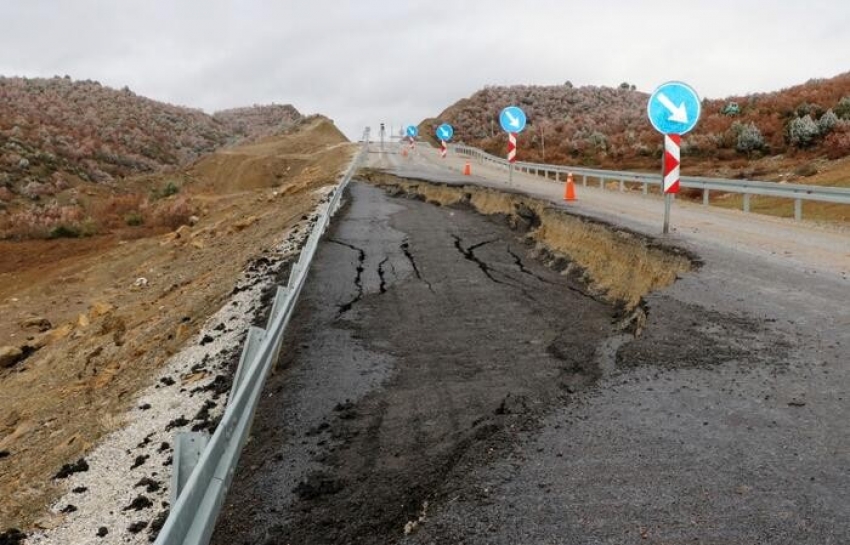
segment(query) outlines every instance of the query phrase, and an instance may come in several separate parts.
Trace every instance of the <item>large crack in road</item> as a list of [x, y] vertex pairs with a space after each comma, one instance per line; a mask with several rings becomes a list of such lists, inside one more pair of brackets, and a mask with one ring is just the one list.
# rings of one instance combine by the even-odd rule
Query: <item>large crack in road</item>
[[[356, 303], [362, 299], [364, 291], [362, 277], [364, 270], [364, 265], [366, 258], [366, 254], [364, 250], [351, 244], [336, 240], [330, 239], [329, 242], [343, 246], [357, 252], [357, 264], [355, 268], [354, 284], [356, 289], [356, 293], [352, 299], [345, 303], [338, 305], [340, 316], [349, 311]], [[382, 276], [382, 263], [378, 267], [379, 276]], [[383, 276], [382, 278], [382, 286], [383, 284]]]
[[[318, 253], [296, 319], [299, 323], [283, 348], [284, 357], [258, 411], [252, 443], [246, 451], [216, 542], [347, 543], [387, 543], [403, 536], [405, 526], [420, 517], [425, 504], [436, 506], [448, 491], [447, 484], [466, 468], [507, 454], [521, 431], [533, 429], [542, 415], [569, 393], [560, 382], [564, 368], [579, 369], [581, 360], [593, 359], [594, 348], [613, 332], [614, 309], [566, 288], [572, 282], [532, 260], [524, 265], [532, 274], [518, 274], [512, 253], [520, 234], [474, 213], [386, 197], [381, 190], [355, 183], [351, 190], [352, 202]], [[337, 372], [351, 376], [366, 372], [372, 358], [389, 363], [380, 383], [346, 389], [328, 386], [315, 378]], [[552, 355], [549, 344], [572, 336], [583, 347]], [[352, 295], [328, 296], [326, 289], [337, 277]], [[318, 331], [344, 331], [337, 345], [317, 339]], [[543, 303], [530, 301], [516, 286], [536, 294]], [[345, 310], [345, 321], [339, 321], [334, 309]], [[269, 487], [269, 482], [281, 483], [283, 490]]]
[[[759, 423], [743, 414], [731, 415], [743, 427], [715, 426], [718, 411], [706, 389], [719, 380], [733, 404], [764, 392], [747, 381], [768, 380], [787, 369], [781, 363], [792, 346], [762, 321], [685, 304], [663, 294], [651, 298], [651, 319], [640, 338], [624, 334], [616, 324], [622, 317], [616, 307], [586, 294], [588, 287], [520, 253], [526, 233], [511, 230], [503, 217], [483, 217], [463, 207], [440, 207], [409, 199], [388, 197], [379, 189], [354, 182], [346, 205], [328, 236], [341, 244], [321, 244], [284, 345], [277, 373], [270, 378], [213, 543], [230, 544], [633, 543], [663, 535], [688, 543], [720, 528], [726, 542], [760, 542], [753, 538], [780, 526], [784, 536], [802, 537], [805, 524], [823, 538], [843, 505], [834, 486], [829, 500], [780, 520], [757, 513], [790, 512], [775, 473], [763, 469], [777, 456], [776, 443], [761, 454], [744, 430]], [[354, 299], [358, 301], [340, 320], [339, 305]], [[741, 449], [727, 448], [737, 440], [748, 444], [745, 458]], [[821, 465], [822, 478], [838, 478], [834, 471]], [[804, 502], [817, 487], [802, 492]]]

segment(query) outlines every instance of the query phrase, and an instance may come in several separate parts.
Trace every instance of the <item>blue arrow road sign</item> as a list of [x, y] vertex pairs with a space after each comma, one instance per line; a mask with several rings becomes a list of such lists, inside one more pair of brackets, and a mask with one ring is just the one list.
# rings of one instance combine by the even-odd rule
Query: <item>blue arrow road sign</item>
[[650, 122], [656, 130], [663, 134], [685, 134], [694, 128], [700, 116], [701, 110], [701, 105], [699, 97], [693, 88], [682, 82], [671, 81], [661, 85], [653, 92], [648, 102], [647, 111]]
[[408, 137], [415, 138], [418, 134], [418, 129], [416, 126], [410, 125], [406, 127], [406, 134]]
[[446, 123], [441, 124], [436, 130], [436, 134], [438, 138], [443, 141], [448, 141], [452, 138], [453, 134], [453, 127]]
[[524, 130], [527, 121], [525, 113], [519, 107], [513, 106], [508, 106], [502, 110], [499, 117], [501, 126], [503, 130], [509, 133], [518, 133]]

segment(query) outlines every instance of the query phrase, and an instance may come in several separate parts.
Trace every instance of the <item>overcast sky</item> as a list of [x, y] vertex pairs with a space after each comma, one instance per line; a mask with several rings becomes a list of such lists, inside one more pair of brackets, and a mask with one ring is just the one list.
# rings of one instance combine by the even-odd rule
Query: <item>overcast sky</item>
[[76, 79], [94, 79], [113, 87], [129, 86], [136, 94], [209, 111], [258, 103], [291, 103], [303, 113], [322, 113], [332, 118], [349, 137], [357, 138], [365, 125], [417, 123], [488, 84], [562, 84], [615, 86], [625, 81], [648, 93], [666, 80], [677, 79], [690, 83], [704, 97], [715, 98], [751, 92], [776, 90], [817, 77], [831, 77], [850, 69], [850, 1], [651, 0], [535, 1], [304, 0], [4, 0], [0, 28], [0, 75], [39, 76], [69, 75]]

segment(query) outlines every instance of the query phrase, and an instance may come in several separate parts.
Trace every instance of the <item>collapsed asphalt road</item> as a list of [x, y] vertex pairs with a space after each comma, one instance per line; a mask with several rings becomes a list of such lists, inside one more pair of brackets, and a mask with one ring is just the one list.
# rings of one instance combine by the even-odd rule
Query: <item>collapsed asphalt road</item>
[[[269, 380], [213, 542], [218, 544], [265, 543], [636, 543], [843, 543], [850, 534], [846, 438], [827, 435], [847, 428], [839, 413], [823, 425], [812, 426], [805, 399], [773, 400], [777, 381], [794, 378], [798, 338], [789, 338], [766, 320], [712, 310], [663, 293], [651, 298], [650, 321], [637, 340], [617, 330], [615, 308], [583, 293], [583, 287], [532, 260], [519, 232], [509, 230], [502, 219], [385, 195], [381, 190], [357, 183], [351, 185], [351, 200], [320, 249], [285, 342], [277, 372]], [[818, 355], [819, 365], [833, 364], [834, 345]]]

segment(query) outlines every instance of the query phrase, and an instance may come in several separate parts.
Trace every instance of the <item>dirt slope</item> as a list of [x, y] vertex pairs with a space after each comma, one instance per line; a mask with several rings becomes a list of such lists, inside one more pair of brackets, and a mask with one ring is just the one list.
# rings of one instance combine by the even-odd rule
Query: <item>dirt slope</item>
[[303, 121], [290, 131], [282, 135], [263, 138], [254, 143], [225, 150], [199, 160], [189, 172], [199, 180], [199, 186], [205, 190], [230, 192], [256, 189], [273, 185], [287, 179], [298, 179], [304, 181], [300, 183], [288, 183], [282, 190], [288, 192], [303, 189], [301, 183], [307, 183], [320, 171], [322, 163], [338, 154], [337, 147], [344, 146], [347, 141], [342, 133], [327, 118], [313, 117]]
[[[191, 200], [197, 212], [197, 222], [168, 233], [141, 237], [122, 229], [107, 235], [78, 240], [2, 242], [3, 266], [0, 272], [0, 349], [22, 349], [24, 358], [0, 368], [0, 511], [0, 532], [9, 527], [29, 528], [53, 524], [45, 512], [57, 490], [51, 479], [63, 465], [81, 457], [105, 434], [121, 426], [123, 412], [133, 405], [134, 394], [149, 383], [154, 373], [227, 298], [244, 266], [276, 241], [314, 207], [320, 196], [317, 190], [332, 183], [351, 158], [352, 148], [327, 119], [317, 117], [304, 122], [285, 136], [269, 138], [243, 149], [235, 148], [201, 161], [182, 175], [187, 181], [178, 197]], [[22, 325], [27, 318], [38, 318], [32, 325]]]

